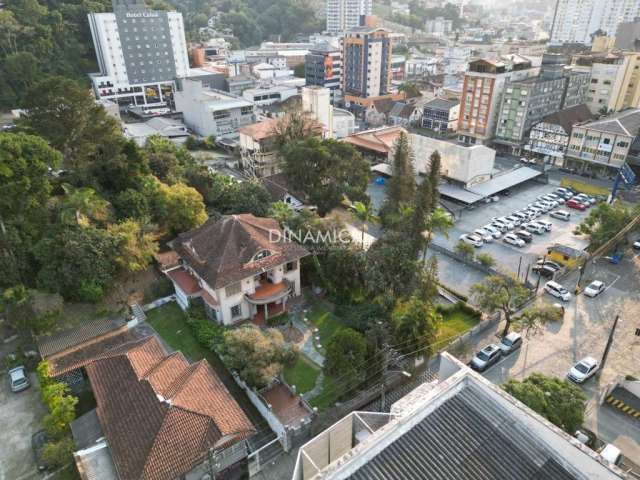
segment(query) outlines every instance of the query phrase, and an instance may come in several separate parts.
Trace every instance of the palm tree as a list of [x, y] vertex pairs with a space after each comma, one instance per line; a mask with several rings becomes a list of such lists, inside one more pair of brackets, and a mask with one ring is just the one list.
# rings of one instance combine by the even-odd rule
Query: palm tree
[[345, 196], [343, 203], [350, 209], [353, 216], [361, 222], [361, 245], [364, 250], [364, 237], [365, 233], [368, 229], [369, 224], [378, 223], [378, 219], [374, 212], [373, 204], [369, 203], [365, 203], [357, 201], [356, 202], [352, 202]]
[[425, 241], [423, 253], [423, 262], [425, 261], [428, 247], [432, 239], [432, 235], [434, 231], [440, 232], [444, 234], [447, 239], [448, 237], [448, 231], [453, 225], [453, 220], [450, 214], [440, 207], [437, 207], [429, 216], [426, 223], [427, 227], [427, 235]]

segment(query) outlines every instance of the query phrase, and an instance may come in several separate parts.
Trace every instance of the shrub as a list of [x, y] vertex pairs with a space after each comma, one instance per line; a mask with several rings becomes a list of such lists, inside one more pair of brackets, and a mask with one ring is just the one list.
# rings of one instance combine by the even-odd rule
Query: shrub
[[457, 254], [461, 256], [469, 259], [473, 259], [475, 252], [475, 247], [461, 240], [455, 245], [454, 250]]
[[77, 293], [78, 299], [83, 302], [96, 303], [102, 299], [104, 293], [101, 285], [95, 281], [91, 280], [83, 280], [80, 284], [79, 289]]
[[187, 313], [187, 322], [198, 342], [205, 348], [214, 350], [224, 342], [224, 328], [211, 320], [207, 316], [203, 306], [192, 306]]
[[69, 435], [56, 442], [48, 442], [44, 445], [43, 452], [43, 459], [46, 464], [54, 468], [59, 468], [69, 463], [73, 460], [74, 444], [73, 440]]
[[479, 263], [488, 268], [493, 267], [496, 263], [495, 259], [489, 254], [487, 253], [481, 253], [476, 256], [476, 258]]

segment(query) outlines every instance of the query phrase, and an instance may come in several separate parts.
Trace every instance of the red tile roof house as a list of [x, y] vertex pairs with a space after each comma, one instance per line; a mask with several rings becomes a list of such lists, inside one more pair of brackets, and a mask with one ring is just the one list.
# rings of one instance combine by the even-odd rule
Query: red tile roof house
[[230, 325], [249, 319], [260, 324], [270, 317], [285, 311], [288, 298], [301, 295], [300, 272], [300, 259], [308, 255], [308, 251], [291, 239], [285, 239], [284, 233], [275, 219], [259, 218], [249, 214], [224, 216], [219, 220], [210, 219], [200, 227], [180, 235], [169, 244], [180, 258], [179, 265], [167, 268], [164, 271], [174, 284], [177, 303], [185, 310], [197, 297], [202, 300], [210, 317], [223, 325]]
[[213, 472], [225, 478], [240, 478], [246, 470], [246, 439], [255, 433], [255, 428], [205, 359], [191, 365], [179, 351], [168, 355], [156, 336], [149, 336], [103, 353], [84, 366], [97, 402], [97, 408], [73, 422], [72, 430], [78, 449], [74, 455], [82, 479], [119, 480], [198, 480]]

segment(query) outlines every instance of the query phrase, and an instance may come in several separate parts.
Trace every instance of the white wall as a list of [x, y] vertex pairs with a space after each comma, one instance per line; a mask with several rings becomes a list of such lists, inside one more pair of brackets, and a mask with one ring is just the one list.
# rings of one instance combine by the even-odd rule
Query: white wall
[[442, 165], [441, 170], [443, 176], [467, 184], [473, 184], [488, 179], [493, 169], [495, 158], [495, 150], [481, 145], [464, 146], [416, 134], [410, 134], [409, 136], [414, 152], [414, 165], [418, 173], [427, 173], [429, 168], [429, 157], [436, 150], [440, 153]]

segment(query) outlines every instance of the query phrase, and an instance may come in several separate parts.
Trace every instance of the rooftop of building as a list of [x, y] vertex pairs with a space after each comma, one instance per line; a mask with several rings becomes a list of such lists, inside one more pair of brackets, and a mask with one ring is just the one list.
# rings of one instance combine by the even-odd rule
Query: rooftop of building
[[565, 132], [569, 133], [574, 125], [583, 122], [585, 122], [595, 117], [585, 104], [578, 105], [558, 111], [543, 118], [541, 122], [557, 125], [561, 126]]
[[435, 109], [448, 110], [458, 105], [461, 102], [457, 99], [453, 99], [435, 98], [434, 99], [427, 101], [424, 105], [425, 108], [431, 108]]
[[[211, 218], [201, 226], [188, 232], [181, 234], [171, 242], [172, 247], [189, 266], [206, 282], [215, 289], [227, 286], [284, 263], [299, 259], [308, 255], [308, 251], [296, 243], [284, 240], [280, 226], [275, 219], [256, 217], [250, 214], [226, 215], [218, 220]], [[276, 231], [280, 235], [273, 235]]]
[[611, 466], [596, 453], [573, 438], [445, 352], [440, 357], [438, 379], [421, 386], [392, 406], [391, 413], [353, 412], [300, 448], [293, 480], [310, 479], [398, 480], [412, 478], [431, 480], [513, 480], [534, 479], [557, 480], [614, 480], [624, 478], [621, 471]]
[[582, 123], [579, 126], [587, 129], [610, 133], [625, 135], [632, 137], [636, 137], [640, 131], [640, 109], [636, 108], [630, 108], [599, 119], [595, 121]]

